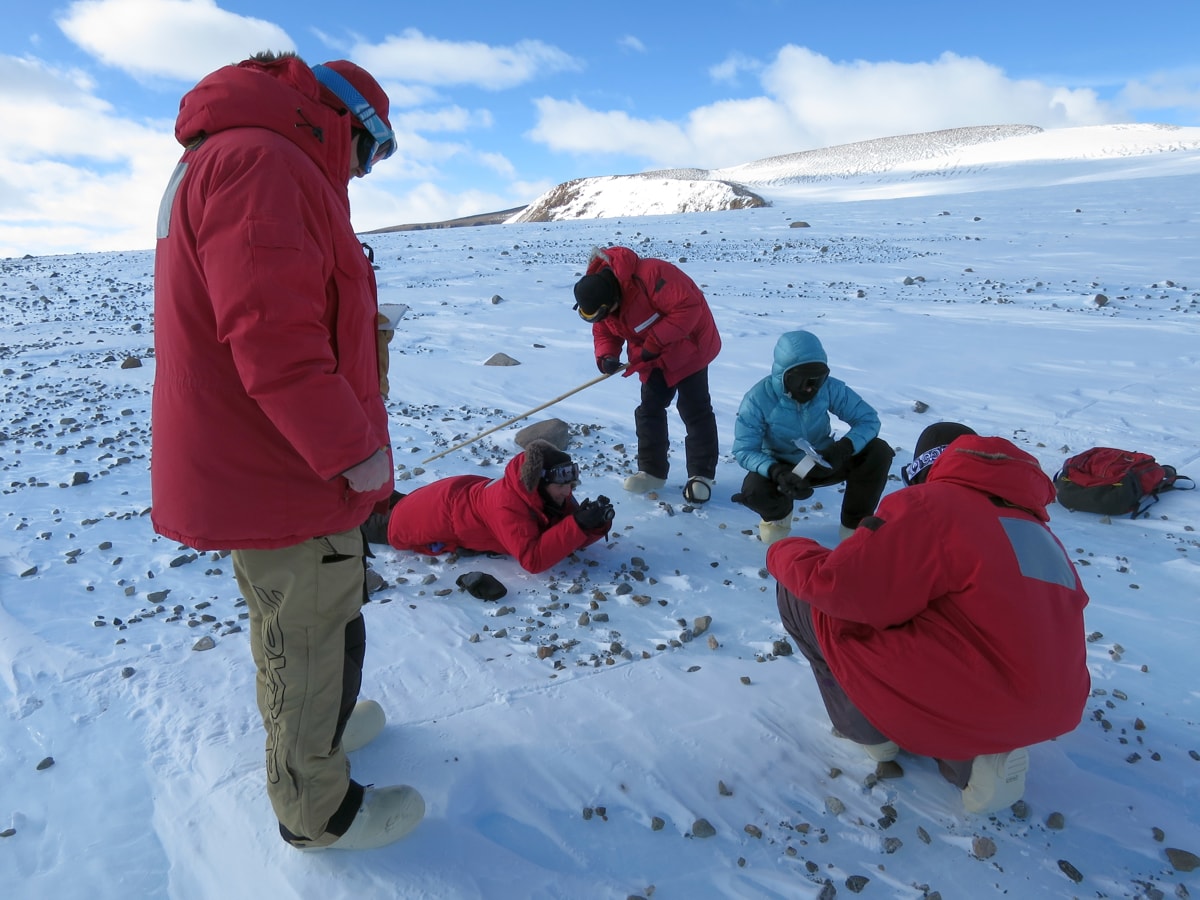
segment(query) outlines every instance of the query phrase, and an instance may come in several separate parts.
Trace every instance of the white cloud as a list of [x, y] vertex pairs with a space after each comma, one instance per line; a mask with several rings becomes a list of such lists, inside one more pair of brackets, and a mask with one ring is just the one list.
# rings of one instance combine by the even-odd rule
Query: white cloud
[[[530, 135], [553, 149], [574, 153], [609, 153], [638, 157], [653, 165], [725, 166], [774, 155], [892, 135], [972, 125], [1019, 123], [1050, 128], [1119, 122], [1121, 111], [1099, 99], [1095, 91], [1008, 78], [1002, 70], [981, 60], [948, 53], [929, 63], [835, 62], [805, 48], [788, 45], [759, 73], [763, 95], [747, 99], [721, 101], [694, 109], [682, 123], [639, 119], [626, 113], [591, 110], [577, 101], [537, 99], [538, 121]], [[728, 79], [757, 67], [751, 60], [734, 56], [710, 70], [715, 79]]]
[[734, 82], [742, 72], [760, 72], [764, 66], [758, 61], [742, 54], [732, 54], [720, 63], [709, 68], [709, 75], [715, 82]]
[[1120, 92], [1118, 100], [1131, 109], [1154, 111], [1169, 109], [1189, 110], [1200, 114], [1200, 70], [1193, 69], [1183, 71], [1161, 72], [1129, 82]]
[[429, 37], [414, 29], [407, 29], [399, 35], [392, 35], [375, 44], [362, 42], [353, 47], [349, 56], [379, 77], [433, 85], [471, 85], [490, 90], [508, 89], [527, 82], [544, 73], [579, 69], [581, 65], [563, 50], [536, 40], [522, 40], [510, 46], [492, 46], [476, 41], [456, 42]]
[[611, 154], [630, 154], [666, 164], [677, 164], [691, 152], [690, 140], [682, 127], [663, 120], [646, 121], [634, 118], [622, 111], [595, 111], [576, 101], [564, 101], [544, 97], [534, 101], [539, 120], [529, 136], [553, 149], [578, 154], [598, 153]]
[[417, 130], [415, 131], [459, 132], [474, 128], [490, 128], [493, 123], [493, 117], [489, 110], [468, 110], [458, 106], [449, 106], [432, 110], [419, 110], [395, 114], [390, 117], [394, 129]]
[[626, 35], [618, 40], [618, 46], [623, 49], [639, 53], [643, 53], [647, 52], [646, 46], [640, 39], [633, 35]]
[[176, 78], [186, 81], [196, 81], [216, 69], [239, 61], [261, 50], [294, 50], [296, 45], [283, 29], [269, 22], [235, 14], [219, 8], [213, 0], [76, 0], [57, 18], [58, 26], [68, 38], [102, 62], [135, 76]]
[[88, 77], [72, 69], [58, 69], [36, 60], [0, 56], [0, 122], [37, 122], [37, 127], [0, 129], [0, 158], [3, 162], [0, 190], [0, 256], [53, 252], [132, 249], [152, 246], [155, 214], [161, 193], [182, 148], [173, 140], [171, 122], [135, 121], [115, 114], [111, 105], [92, 94], [94, 86]]

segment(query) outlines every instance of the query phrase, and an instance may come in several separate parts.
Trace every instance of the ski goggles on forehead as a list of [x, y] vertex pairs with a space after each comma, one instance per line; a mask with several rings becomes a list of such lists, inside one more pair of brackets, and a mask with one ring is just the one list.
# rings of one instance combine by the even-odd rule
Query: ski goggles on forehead
[[543, 470], [542, 477], [549, 484], [575, 484], [579, 482], [579, 474], [580, 472], [578, 464], [573, 462]]
[[396, 141], [394, 131], [386, 125], [375, 109], [344, 76], [327, 66], [317, 65], [312, 68], [319, 82], [329, 89], [343, 102], [358, 121], [371, 140], [370, 148], [360, 155], [359, 162], [364, 174], [370, 172], [374, 164], [391, 156], [396, 151]]

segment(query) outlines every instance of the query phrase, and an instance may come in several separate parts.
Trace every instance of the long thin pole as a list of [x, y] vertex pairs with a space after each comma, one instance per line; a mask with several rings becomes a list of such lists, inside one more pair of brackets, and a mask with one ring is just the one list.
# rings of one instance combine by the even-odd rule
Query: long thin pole
[[424, 460], [421, 464], [425, 464], [447, 455], [480, 439], [546, 408], [566, 398], [606, 379], [628, 367], [624, 364], [614, 372], [603, 374], [584, 383], [536, 407], [492, 427], [469, 439], [459, 443]]

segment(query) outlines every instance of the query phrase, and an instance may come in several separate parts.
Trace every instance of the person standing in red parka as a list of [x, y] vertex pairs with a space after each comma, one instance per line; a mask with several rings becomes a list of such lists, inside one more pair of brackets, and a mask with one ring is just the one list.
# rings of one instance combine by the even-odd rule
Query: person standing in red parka
[[182, 98], [175, 134], [185, 149], [160, 204], [155, 264], [155, 381], [153, 398], [152, 519], [156, 532], [198, 550], [229, 548], [240, 589], [248, 605], [258, 704], [265, 728], [268, 793], [284, 839], [299, 849], [361, 849], [389, 844], [414, 828], [425, 812], [421, 794], [406, 785], [367, 789], [350, 778], [346, 753], [371, 740], [384, 725], [383, 711], [373, 700], [357, 703], [365, 648], [365, 544], [359, 527], [377, 502], [386, 502], [393, 482], [389, 438], [377, 359], [377, 299], [374, 275], [351, 225], [347, 185], [395, 150], [387, 95], [369, 73], [344, 59], [311, 68], [293, 54], [263, 54], [211, 73]]
[[767, 568], [778, 581], [777, 600], [783, 624], [809, 661], [836, 732], [863, 745], [872, 759], [892, 760], [900, 749], [937, 759], [941, 774], [961, 789], [964, 806], [971, 813], [993, 812], [1015, 803], [1023, 795], [1030, 746], [1073, 730], [1079, 723], [1090, 688], [1083, 614], [1088, 598], [1070, 558], [1046, 525], [1055, 489], [1034, 458], [1001, 437], [981, 437], [958, 423], [939, 423], [925, 430], [902, 477], [910, 486], [884, 498], [876, 511], [833, 551], [805, 538], [785, 538], [768, 548]]
[[641, 401], [634, 414], [638, 442], [637, 473], [624, 480], [626, 490], [642, 493], [664, 487], [669, 471], [669, 438], [666, 409], [678, 395], [677, 408], [686, 428], [685, 449], [688, 479], [682, 493], [687, 501], [700, 504], [710, 500], [719, 452], [717, 427], [708, 385], [708, 367], [719, 353], [722, 341], [702, 290], [678, 267], [661, 259], [643, 258], [626, 247], [614, 246], [593, 251], [584, 276], [574, 285], [575, 309], [592, 327], [597, 367], [607, 375], [621, 370], [620, 351], [627, 345], [626, 376], [636, 371], [641, 379]]
[[572, 494], [581, 473], [569, 455], [542, 439], [533, 440], [506, 465], [503, 475], [497, 478], [475, 475], [459, 475], [441, 479], [398, 497], [385, 523], [380, 523], [374, 515], [368, 522], [367, 539], [377, 543], [385, 542], [398, 549], [433, 555], [461, 550], [511, 554], [527, 572], [539, 573], [558, 563], [572, 553], [606, 537], [615, 513], [612, 504], [605, 495], [579, 503]]

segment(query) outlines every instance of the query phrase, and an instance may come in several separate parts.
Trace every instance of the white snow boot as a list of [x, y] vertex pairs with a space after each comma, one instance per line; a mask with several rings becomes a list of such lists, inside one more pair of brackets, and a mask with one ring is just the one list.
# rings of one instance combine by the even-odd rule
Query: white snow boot
[[711, 498], [714, 480], [701, 476], [691, 476], [683, 489], [683, 495], [686, 501], [697, 505], [707, 503]]
[[368, 699], [358, 701], [351, 713], [342, 734], [342, 747], [345, 752], [352, 752], [366, 746], [380, 734], [386, 723], [386, 715], [378, 702]]
[[998, 811], [1010, 806], [1023, 797], [1026, 776], [1029, 766], [1029, 756], [1027, 748], [1018, 748], [1007, 753], [991, 754], [976, 757], [973, 761], [971, 775], [967, 786], [962, 792], [963, 803], [966, 810], [971, 813], [986, 814]]
[[407, 785], [378, 788], [366, 788], [360, 809], [346, 832], [333, 843], [322, 849], [341, 850], [359, 850], [379, 848], [405, 837], [419, 824], [425, 814], [425, 804], [419, 792]]
[[869, 757], [876, 762], [885, 762], [894, 760], [897, 756], [899, 752], [899, 748], [897, 744], [889, 740], [878, 744], [862, 744], [860, 745]]
[[761, 542], [768, 546], [788, 536], [791, 530], [791, 515], [781, 519], [769, 521], [765, 520], [760, 521], [758, 528]]
[[665, 485], [666, 479], [654, 476], [642, 471], [640, 471], [624, 479], [624, 488], [628, 491], [635, 493], [644, 493], [660, 489]]

